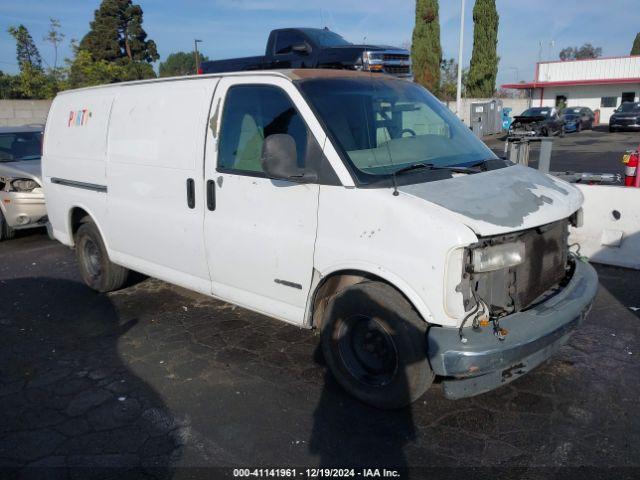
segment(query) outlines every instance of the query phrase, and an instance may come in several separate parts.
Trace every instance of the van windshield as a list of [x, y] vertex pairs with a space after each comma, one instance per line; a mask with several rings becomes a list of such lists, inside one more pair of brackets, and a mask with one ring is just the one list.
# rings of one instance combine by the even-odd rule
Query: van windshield
[[[308, 78], [296, 83], [319, 115], [360, 184], [368, 184], [402, 174], [403, 183], [418, 183], [442, 178], [442, 174], [433, 175], [443, 167], [463, 167], [498, 159], [455, 115], [424, 88], [413, 83], [384, 76], [355, 76], [336, 78]], [[404, 177], [411, 177], [412, 181], [407, 182]], [[430, 168], [413, 168], [423, 166]]]

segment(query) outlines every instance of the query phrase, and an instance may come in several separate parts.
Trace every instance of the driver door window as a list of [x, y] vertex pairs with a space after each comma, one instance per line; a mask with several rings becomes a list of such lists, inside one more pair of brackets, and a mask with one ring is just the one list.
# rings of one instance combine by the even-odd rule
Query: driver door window
[[262, 149], [265, 138], [274, 134], [288, 134], [292, 136], [296, 144], [298, 166], [304, 167], [308, 132], [304, 121], [286, 94], [279, 88], [266, 85], [239, 85], [229, 89], [225, 101], [221, 127], [218, 163], [218, 171], [257, 176], [265, 176], [261, 164]]

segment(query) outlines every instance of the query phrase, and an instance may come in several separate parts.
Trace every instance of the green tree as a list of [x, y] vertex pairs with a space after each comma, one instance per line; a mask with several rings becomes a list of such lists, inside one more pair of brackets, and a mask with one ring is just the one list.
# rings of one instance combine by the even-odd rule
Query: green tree
[[85, 50], [81, 50], [76, 47], [76, 51], [74, 59], [68, 62], [68, 74], [67, 87], [74, 88], [112, 83], [121, 81], [124, 74], [122, 66], [115, 63], [104, 60], [94, 60], [89, 52]]
[[22, 71], [26, 66], [41, 70], [42, 68], [42, 62], [41, 57], [32, 37], [25, 26], [21, 24], [18, 27], [12, 26], [7, 31], [12, 35], [16, 42], [16, 58]]
[[[457, 74], [458, 64], [455, 59], [451, 58], [449, 59], [443, 59], [441, 66], [441, 78], [439, 92], [439, 99], [446, 101], [450, 101], [456, 99], [457, 93]], [[464, 96], [468, 73], [468, 69], [463, 69], [462, 74], [462, 95]]]
[[442, 52], [440, 41], [439, 10], [438, 0], [416, 0], [415, 24], [412, 39], [412, 60], [414, 77], [415, 81], [435, 93], [439, 87]]
[[54, 18], [50, 18], [50, 25], [49, 30], [45, 36], [43, 37], [43, 41], [47, 42], [51, 44], [54, 50], [54, 60], [53, 69], [54, 73], [57, 69], [58, 59], [58, 49], [60, 45], [63, 41], [66, 36], [60, 31], [61, 25], [60, 21]]
[[15, 90], [16, 76], [4, 74], [4, 72], [0, 71], [0, 99], [10, 99], [15, 98]]
[[[159, 77], [181, 76], [194, 74], [196, 73], [195, 52], [176, 52], [167, 56], [165, 61], [160, 63], [159, 68]], [[200, 61], [202, 62], [210, 60], [205, 56], [200, 53]]]
[[595, 47], [590, 43], [586, 43], [579, 47], [567, 47], [561, 50], [559, 54], [559, 58], [563, 61], [571, 60], [594, 59], [602, 56], [602, 47]]
[[484, 98], [491, 97], [494, 93], [499, 59], [497, 55], [497, 40], [499, 20], [495, 0], [476, 0], [473, 11], [474, 29], [474, 36], [473, 49], [467, 83], [467, 93], [468, 97]]
[[630, 54], [631, 55], [640, 55], [640, 33], [638, 33], [635, 38]]
[[155, 42], [147, 39], [147, 34], [142, 26], [143, 20], [143, 12], [140, 6], [133, 4], [131, 0], [103, 0], [99, 7], [94, 13], [94, 19], [90, 24], [90, 30], [81, 41], [79, 46], [80, 50], [88, 51], [94, 61], [121, 62], [125, 61], [146, 62], [150, 63], [159, 59]]
[[47, 74], [40, 68], [25, 63], [19, 75], [15, 76], [13, 87], [13, 98], [34, 99], [50, 98], [54, 96], [58, 89], [57, 83], [55, 78]]

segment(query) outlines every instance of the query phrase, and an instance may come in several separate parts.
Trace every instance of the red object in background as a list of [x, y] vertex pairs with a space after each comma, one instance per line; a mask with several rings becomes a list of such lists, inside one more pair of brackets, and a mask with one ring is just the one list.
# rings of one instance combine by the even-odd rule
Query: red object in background
[[202, 68], [198, 68], [197, 73], [198, 75], [202, 75], [203, 73], [203, 72]]
[[600, 124], [600, 110], [598, 109], [597, 108], [594, 112], [594, 119], [593, 123], [597, 125]]
[[623, 162], [625, 165], [625, 178], [624, 180], [625, 186], [632, 187], [640, 187], [640, 177], [638, 174], [638, 167], [640, 155], [640, 148], [633, 152], [629, 152], [623, 156]]

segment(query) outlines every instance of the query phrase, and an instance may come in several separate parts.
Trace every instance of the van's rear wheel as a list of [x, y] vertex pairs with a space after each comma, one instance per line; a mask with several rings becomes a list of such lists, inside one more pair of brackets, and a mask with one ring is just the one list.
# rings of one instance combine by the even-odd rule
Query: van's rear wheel
[[15, 230], [9, 226], [1, 210], [0, 212], [0, 241], [7, 240], [11, 239], [15, 237]]
[[108, 292], [119, 289], [126, 281], [128, 274], [128, 270], [111, 262], [108, 257], [105, 246], [98, 229], [93, 221], [86, 219], [79, 228], [76, 234], [76, 254], [82, 279], [88, 286], [97, 291], [102, 292]]
[[434, 376], [427, 359], [426, 324], [403, 296], [389, 285], [379, 282], [364, 282], [352, 286], [339, 293], [330, 300], [325, 310], [321, 339], [323, 352], [328, 365], [337, 380], [345, 390], [364, 402], [379, 408], [390, 409], [403, 407], [418, 399], [432, 384]]

